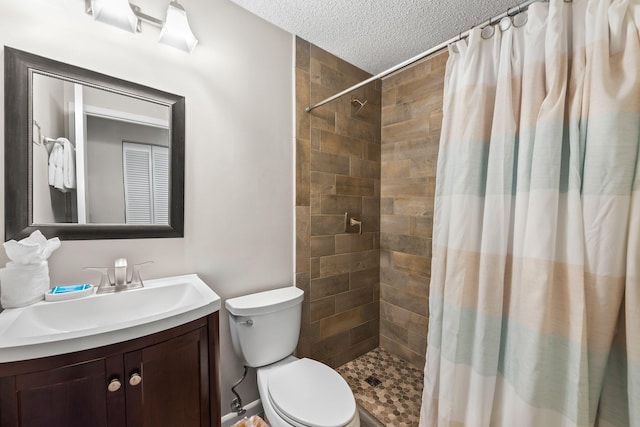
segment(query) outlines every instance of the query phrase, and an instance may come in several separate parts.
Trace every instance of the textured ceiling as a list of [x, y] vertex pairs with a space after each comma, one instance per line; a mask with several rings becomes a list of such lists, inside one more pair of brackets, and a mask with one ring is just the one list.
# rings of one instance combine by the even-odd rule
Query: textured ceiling
[[306, 40], [373, 74], [383, 71], [457, 35], [522, 2], [513, 0], [231, 0], [242, 7], [285, 30]]

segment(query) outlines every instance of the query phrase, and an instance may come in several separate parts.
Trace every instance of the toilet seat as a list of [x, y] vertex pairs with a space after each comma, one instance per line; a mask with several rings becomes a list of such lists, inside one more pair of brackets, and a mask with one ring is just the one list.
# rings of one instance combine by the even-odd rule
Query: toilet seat
[[288, 422], [297, 427], [339, 427], [347, 425], [354, 417], [356, 410], [355, 399], [346, 381], [335, 371], [329, 367], [317, 361], [304, 358], [275, 369], [269, 376], [268, 383], [269, 400], [278, 414]]

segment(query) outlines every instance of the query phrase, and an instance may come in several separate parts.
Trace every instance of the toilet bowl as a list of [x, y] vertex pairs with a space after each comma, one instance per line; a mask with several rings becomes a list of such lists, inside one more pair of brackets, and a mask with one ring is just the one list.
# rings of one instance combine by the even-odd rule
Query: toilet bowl
[[309, 359], [298, 359], [291, 356], [284, 360], [257, 370], [258, 387], [265, 415], [272, 427], [337, 427], [358, 427], [360, 423], [358, 412], [352, 392], [347, 384], [337, 372], [322, 363]]
[[303, 292], [294, 286], [230, 299], [224, 303], [227, 308], [234, 351], [243, 359], [245, 366], [256, 367], [259, 392], [267, 421], [273, 427], [360, 427], [360, 421], [354, 396], [347, 383], [335, 370], [320, 362], [306, 358], [299, 359], [292, 355], [299, 337]]

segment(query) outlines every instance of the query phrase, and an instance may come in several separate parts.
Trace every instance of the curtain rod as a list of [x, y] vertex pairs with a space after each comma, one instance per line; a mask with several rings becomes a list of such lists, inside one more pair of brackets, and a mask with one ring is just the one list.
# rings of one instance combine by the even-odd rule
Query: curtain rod
[[[432, 54], [437, 52], [451, 44], [467, 37], [470, 33], [470, 29], [442, 43], [399, 64], [377, 74], [338, 93], [312, 106], [307, 107], [305, 111], [309, 112], [340, 97], [356, 90], [376, 80], [387, 76], [392, 73], [408, 66]], [[526, 0], [518, 5], [508, 9], [504, 12], [486, 21], [487, 25], [494, 23], [507, 16], [511, 16], [522, 11], [527, 9], [530, 4], [541, 1], [549, 1], [547, 0]], [[572, 0], [563, 0], [569, 2]]]

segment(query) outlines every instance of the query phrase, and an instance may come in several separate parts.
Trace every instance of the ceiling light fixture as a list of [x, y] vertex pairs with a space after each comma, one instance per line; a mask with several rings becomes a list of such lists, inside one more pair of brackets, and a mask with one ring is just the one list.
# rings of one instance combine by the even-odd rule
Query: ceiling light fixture
[[171, 1], [168, 7], [165, 21], [156, 18], [143, 13], [138, 6], [130, 4], [127, 0], [85, 0], [86, 12], [91, 15], [97, 20], [131, 32], [141, 32], [140, 22], [144, 21], [154, 26], [161, 28], [159, 42], [177, 48], [186, 52], [192, 52], [198, 42], [189, 25], [185, 9], [175, 0]]

